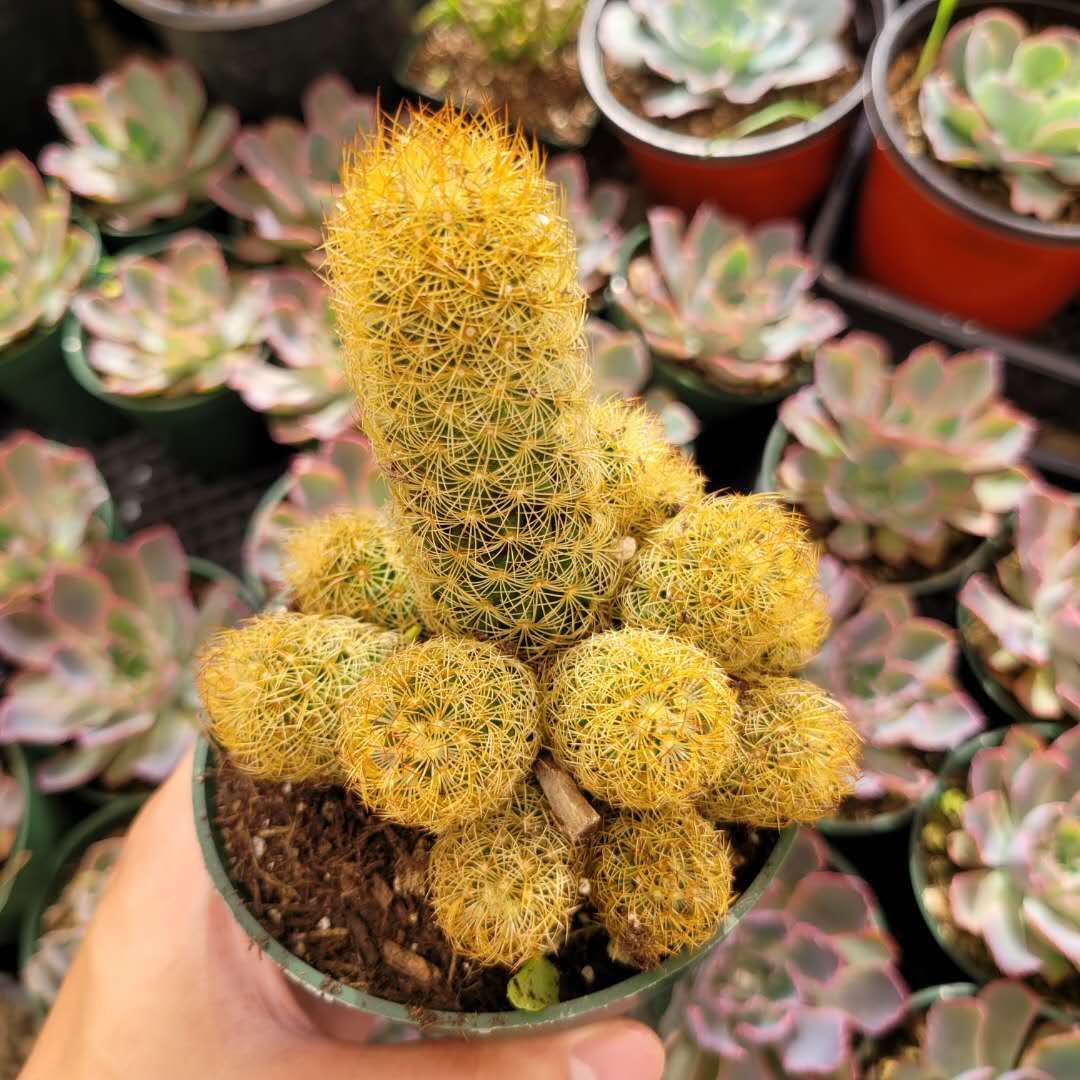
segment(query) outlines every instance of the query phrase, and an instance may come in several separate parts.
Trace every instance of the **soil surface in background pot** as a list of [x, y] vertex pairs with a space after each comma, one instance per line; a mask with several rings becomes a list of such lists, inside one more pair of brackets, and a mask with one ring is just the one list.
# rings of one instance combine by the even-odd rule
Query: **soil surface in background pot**
[[576, 39], [568, 43], [547, 64], [535, 66], [525, 62], [508, 66], [491, 63], [464, 27], [436, 26], [426, 34], [409, 60], [404, 75], [405, 81], [427, 96], [447, 100], [471, 109], [489, 106], [507, 110], [511, 123], [521, 122], [524, 127], [546, 141], [569, 145], [583, 145], [595, 121], [596, 109], [583, 86], [578, 68]]
[[[891, 814], [913, 806], [913, 800], [895, 792], [886, 792], [884, 795], [870, 799], [862, 799], [852, 796], [845, 799], [830, 820], [844, 822], [866, 823], [883, 814]], [[935, 777], [945, 757], [944, 753], [931, 753], [908, 747], [893, 747], [903, 752], [912, 763], [925, 769]]]
[[[229, 874], [247, 900], [251, 912], [270, 936], [332, 980], [417, 1010], [496, 1012], [509, 1010], [505, 989], [511, 972], [502, 968], [485, 968], [456, 956], [436, 923], [426, 899], [426, 863], [433, 839], [428, 833], [391, 824], [368, 812], [354, 796], [337, 787], [298, 786], [252, 779], [225, 762], [214, 769], [217, 787], [215, 823], [220, 833]], [[553, 960], [561, 974], [560, 1001], [566, 1001], [614, 985], [636, 972], [608, 958], [606, 936], [586, 905], [576, 916], [568, 941]], [[755, 878], [771, 852], [777, 833], [729, 829], [736, 860], [735, 891], [742, 892]]]
[[[841, 99], [861, 78], [863, 58], [852, 25], [845, 36], [849, 52], [859, 59], [828, 79], [799, 86], [771, 90], [752, 104], [734, 104], [719, 96], [711, 106], [677, 118], [651, 117], [645, 111], [643, 102], [652, 95], [669, 90], [674, 84], [646, 68], [629, 69], [612, 60], [601, 52], [606, 81], [612, 94], [624, 107], [648, 122], [672, 132], [706, 138], [726, 136], [740, 122], [777, 102], [795, 100], [814, 103], [823, 110]], [[805, 122], [791, 117], [763, 128], [763, 132], [780, 130]]]
[[[974, 195], [987, 201], [1021, 219], [1039, 220], [1030, 215], [1019, 215], [1012, 210], [1008, 184], [1000, 172], [956, 167], [939, 161], [935, 158], [923, 129], [917, 93], [912, 93], [907, 84], [918, 62], [921, 48], [911, 48], [898, 56], [890, 69], [888, 85], [891, 105], [906, 138], [904, 151], [913, 158], [925, 158]], [[1080, 224], [1080, 188], [1073, 188], [1070, 199], [1054, 220], [1056, 224], [1069, 225]]]

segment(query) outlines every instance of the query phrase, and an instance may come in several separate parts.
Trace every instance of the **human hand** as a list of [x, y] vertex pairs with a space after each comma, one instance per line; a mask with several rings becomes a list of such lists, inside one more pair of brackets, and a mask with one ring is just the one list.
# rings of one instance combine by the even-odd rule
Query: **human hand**
[[111, 880], [20, 1080], [351, 1080], [484, 1080], [512, 1076], [514, 1080], [659, 1080], [664, 1061], [660, 1042], [645, 1027], [625, 1021], [609, 1021], [553, 1035], [480, 1041], [424, 1041], [394, 1046], [365, 1046], [332, 1037], [343, 1012], [321, 1006], [312, 996], [292, 989], [276, 966], [248, 941], [209, 882], [196, 839], [190, 801], [191, 757], [146, 804], [131, 828]]

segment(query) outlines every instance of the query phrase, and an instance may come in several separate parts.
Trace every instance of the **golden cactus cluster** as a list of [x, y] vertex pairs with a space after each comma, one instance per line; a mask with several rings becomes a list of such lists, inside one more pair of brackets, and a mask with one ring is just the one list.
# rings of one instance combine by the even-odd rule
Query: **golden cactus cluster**
[[[264, 615], [217, 637], [204, 658], [199, 681], [213, 737], [238, 766], [269, 779], [343, 783], [379, 816], [436, 834], [428, 878], [435, 917], [459, 955], [511, 967], [558, 947], [586, 893], [618, 956], [643, 967], [714, 935], [732, 898], [732, 858], [725, 823], [780, 827], [828, 814], [851, 787], [858, 757], [855, 733], [834, 701], [794, 675], [816, 652], [829, 628], [825, 603], [816, 583], [817, 550], [798, 517], [770, 496], [706, 495], [700, 470], [665, 444], [657, 424], [640, 406], [592, 399], [571, 231], [536, 151], [492, 117], [470, 119], [450, 108], [384, 126], [346, 159], [339, 212], [329, 226], [326, 264], [349, 376], [391, 499], [387, 515], [342, 511], [299, 530], [288, 547], [290, 612]], [[568, 841], [529, 776], [541, 748], [549, 754], [538, 775], [574, 781], [601, 816], [600, 830], [587, 841]]]

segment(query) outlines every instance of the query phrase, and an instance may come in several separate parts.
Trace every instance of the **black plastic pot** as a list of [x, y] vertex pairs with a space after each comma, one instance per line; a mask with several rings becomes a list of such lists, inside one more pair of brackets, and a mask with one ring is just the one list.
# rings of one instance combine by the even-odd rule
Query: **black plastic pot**
[[273, 114], [297, 114], [303, 89], [321, 74], [338, 72], [360, 89], [372, 89], [391, 80], [394, 60], [408, 34], [413, 8], [408, 0], [267, 0], [249, 5], [209, 9], [174, 0], [117, 0], [121, 5], [148, 21], [172, 52], [190, 61], [203, 77], [212, 98], [235, 105], [246, 119], [260, 119]]
[[0, 37], [6, 61], [0, 67], [0, 100], [4, 105], [0, 123], [0, 149], [17, 147], [32, 156], [47, 142], [56, 137], [56, 130], [47, 106], [48, 91], [58, 84], [90, 81], [97, 73], [97, 61], [86, 40], [86, 30], [78, 14], [76, 0], [0, 0]]

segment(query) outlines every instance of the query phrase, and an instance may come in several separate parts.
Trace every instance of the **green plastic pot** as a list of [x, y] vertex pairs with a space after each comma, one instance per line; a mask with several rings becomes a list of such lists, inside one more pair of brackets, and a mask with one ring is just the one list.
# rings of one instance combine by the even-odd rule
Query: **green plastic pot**
[[915, 802], [896, 810], [882, 813], [864, 821], [850, 821], [837, 818], [830, 818], [820, 821], [816, 826], [819, 832], [828, 837], [859, 837], [883, 834], [893, 832], [907, 826], [915, 813]]
[[[911, 829], [909, 848], [909, 871], [912, 888], [920, 911], [927, 926], [940, 947], [969, 978], [981, 984], [1002, 976], [996, 967], [980, 965], [955, 948], [943, 933], [938, 921], [927, 908], [923, 895], [929, 882], [920, 836], [932, 809], [948, 787], [967, 786], [967, 776], [972, 758], [979, 750], [1000, 745], [1010, 728], [1006, 727], [984, 732], [962, 744], [950, 753], [943, 764], [936, 783], [916, 807]], [[1066, 724], [1035, 723], [1026, 725], [1048, 742], [1066, 729]], [[961, 785], [951, 781], [960, 775], [964, 777]]]
[[51, 857], [56, 841], [65, 824], [65, 814], [61, 803], [42, 794], [33, 786], [31, 769], [24, 750], [18, 745], [3, 747], [4, 765], [10, 775], [18, 782], [24, 796], [24, 812], [9, 859], [30, 857], [16, 876], [0, 887], [0, 943], [8, 943], [16, 937], [22, 915], [48, 877]]
[[[724, 389], [708, 381], [689, 365], [665, 358], [650, 350], [653, 366], [654, 382], [673, 393], [704, 422], [714, 420], [780, 401], [807, 383], [812, 376], [808, 364], [801, 378], [778, 388], [759, 391], [739, 392]], [[616, 257], [616, 268], [611, 277], [607, 292], [610, 318], [623, 329], [635, 329], [634, 324], [624, 315], [613, 301], [613, 294], [626, 288], [627, 269], [635, 253], [649, 241], [649, 226], [641, 224], [628, 231]]]
[[205, 864], [213, 883], [252, 944], [268, 956], [290, 980], [322, 1000], [394, 1023], [422, 1029], [425, 1035], [460, 1036], [485, 1036], [503, 1034], [539, 1034], [575, 1027], [609, 1017], [630, 1016], [655, 1025], [666, 1008], [676, 981], [696, 967], [756, 904], [788, 854], [797, 830], [793, 825], [779, 834], [775, 847], [757, 877], [729, 911], [716, 935], [700, 948], [671, 957], [654, 970], [640, 973], [614, 986], [538, 1012], [510, 1011], [491, 1013], [470, 1013], [424, 1010], [422, 1024], [413, 1009], [334, 982], [272, 939], [251, 913], [228, 873], [213, 812], [216, 791], [212, 771], [214, 753], [207, 739], [200, 737], [196, 750], [193, 777], [193, 799], [196, 830]]
[[[57, 899], [82, 855], [91, 844], [125, 827], [135, 815], [147, 798], [147, 793], [114, 797], [76, 825], [63, 836], [46, 865], [44, 879], [29, 901], [19, 928], [18, 955], [20, 970], [36, 952], [44, 911]], [[46, 1011], [42, 1003], [35, 1000], [35, 1007], [41, 1017]]]
[[106, 251], [110, 254], [115, 254], [133, 247], [142, 248], [148, 245], [155, 245], [188, 228], [211, 229], [223, 212], [214, 203], [202, 203], [189, 207], [182, 213], [172, 218], [155, 221], [143, 227], [125, 232], [110, 227], [102, 222], [98, 225]]
[[[956, 590], [967, 577], [989, 565], [998, 552], [1005, 534], [1004, 530], [996, 536], [985, 539], [961, 561], [941, 572], [910, 581], [887, 583], [893, 586], [901, 588], [911, 596], [917, 596]], [[754, 491], [763, 492], [776, 491], [776, 474], [785, 449], [790, 439], [790, 434], [778, 418], [771, 430], [764, 447], [761, 464]]]
[[269, 487], [260, 499], [246, 527], [242, 548], [244, 555], [243, 578], [247, 593], [261, 605], [268, 599], [268, 594], [265, 586], [250, 563], [248, 555], [253, 548], [256, 526], [266, 513], [287, 497], [292, 481], [290, 473], [286, 472]]

